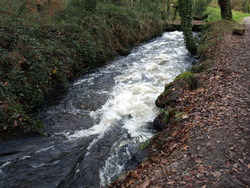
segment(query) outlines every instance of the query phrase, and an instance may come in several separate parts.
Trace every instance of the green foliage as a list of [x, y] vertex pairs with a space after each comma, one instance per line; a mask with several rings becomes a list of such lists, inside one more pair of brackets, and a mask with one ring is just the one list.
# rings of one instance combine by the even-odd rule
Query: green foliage
[[208, 14], [207, 22], [215, 22], [220, 20], [221, 18], [220, 12], [220, 8], [218, 7], [213, 7], [209, 6], [208, 8], [207, 6], [207, 9], [205, 13]]
[[179, 83], [183, 82], [189, 86], [187, 87], [191, 90], [193, 90], [197, 88], [198, 86], [197, 80], [195, 78], [193, 74], [194, 73], [188, 72], [183, 72], [183, 73], [177, 76], [174, 81], [178, 81]]
[[[213, 49], [225, 35], [231, 34], [234, 28], [237, 23], [233, 21], [221, 20], [221, 21], [208, 24], [207, 28], [203, 31], [202, 35], [198, 49], [198, 54], [204, 59], [206, 59], [207, 56], [212, 57], [211, 53], [213, 50]], [[223, 29], [223, 30], [221, 29], [222, 27]]]
[[142, 150], [143, 150], [150, 146], [151, 142], [151, 139], [148, 139], [144, 134], [140, 134], [139, 137], [136, 137], [136, 143], [139, 143], [139, 149]]
[[207, 0], [196, 0], [194, 3], [193, 8], [194, 6], [193, 10], [194, 8], [194, 15], [198, 16], [202, 16], [204, 12], [205, 12], [207, 7], [209, 3]]
[[171, 118], [173, 113], [174, 113], [174, 109], [172, 108], [167, 108], [169, 109], [164, 109], [161, 111], [162, 117], [163, 115], [162, 120], [164, 123], [168, 123]]
[[206, 65], [204, 64], [196, 64], [195, 66], [194, 64], [190, 70], [190, 72], [195, 74], [196, 73], [200, 73], [206, 70]]
[[145, 140], [145, 141], [140, 143], [139, 145], [139, 149], [142, 150], [143, 150], [147, 148], [151, 145], [151, 139], [149, 139]]
[[162, 31], [162, 24], [159, 10], [160, 2], [154, 1], [132, 2], [106, 2], [99, 0], [92, 1], [86, 0], [74, 0], [68, 1], [64, 5], [48, 4], [42, 4], [42, 11], [38, 12], [35, 5], [25, 0], [16, 1], [12, 0], [1, 0], [0, 3], [0, 72], [0, 131], [6, 131], [14, 129], [18, 127], [25, 131], [38, 130], [40, 124], [33, 120], [29, 115], [32, 110], [42, 104], [46, 96], [51, 94], [58, 87], [66, 87], [68, 79], [78, 76], [86, 68], [103, 65], [109, 60], [113, 58], [122, 49], [127, 49], [161, 33]]

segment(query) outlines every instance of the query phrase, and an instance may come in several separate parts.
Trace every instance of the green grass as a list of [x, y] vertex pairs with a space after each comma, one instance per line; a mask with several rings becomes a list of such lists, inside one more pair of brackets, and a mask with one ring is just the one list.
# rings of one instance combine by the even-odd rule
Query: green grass
[[[212, 6], [208, 7], [206, 12], [204, 13], [209, 14], [209, 16], [207, 20], [209, 22], [215, 22], [221, 20], [220, 9], [219, 7], [210, 7]], [[250, 16], [250, 14], [237, 11], [232, 10], [234, 11], [232, 11], [233, 15], [233, 20], [239, 23], [241, 23], [244, 17]]]
[[233, 20], [239, 23], [241, 23], [243, 19], [244, 18], [250, 16], [250, 14], [249, 13], [245, 13], [237, 11], [233, 11]]

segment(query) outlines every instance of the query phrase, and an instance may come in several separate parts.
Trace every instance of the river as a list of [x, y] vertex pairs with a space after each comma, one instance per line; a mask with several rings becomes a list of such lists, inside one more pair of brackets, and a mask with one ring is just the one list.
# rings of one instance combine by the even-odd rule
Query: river
[[182, 32], [164, 32], [162, 36], [134, 48], [129, 56], [123, 57], [118, 57], [104, 67], [91, 69], [78, 79], [71, 83], [67, 93], [63, 93], [54, 98], [41, 108], [35, 116], [47, 126], [43, 129], [47, 137], [34, 137], [3, 142], [0, 146], [0, 187], [8, 188], [13, 187], [38, 188], [65, 187], [78, 188], [83, 187], [92, 188], [106, 186], [125, 170], [128, 162], [138, 149], [141, 142], [153, 137], [152, 122], [159, 112], [154, 103], [159, 94], [164, 90], [164, 85], [172, 81], [176, 76], [189, 68], [194, 60], [188, 53], [185, 47]]

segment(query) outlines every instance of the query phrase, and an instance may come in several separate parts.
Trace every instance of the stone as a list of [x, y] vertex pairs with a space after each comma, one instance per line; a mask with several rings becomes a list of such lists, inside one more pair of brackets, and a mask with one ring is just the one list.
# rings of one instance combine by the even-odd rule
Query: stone
[[241, 27], [235, 27], [233, 30], [232, 34], [237, 35], [243, 35], [245, 32], [245, 28]]

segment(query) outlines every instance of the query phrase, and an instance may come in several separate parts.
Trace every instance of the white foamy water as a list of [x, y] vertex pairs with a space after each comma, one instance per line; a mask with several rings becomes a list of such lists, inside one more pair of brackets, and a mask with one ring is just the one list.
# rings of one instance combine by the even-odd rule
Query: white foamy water
[[0, 157], [0, 187], [70, 187], [74, 188], [83, 187], [95, 187], [106, 186], [125, 169], [128, 162], [138, 149], [139, 144], [152, 136], [152, 122], [159, 112], [155, 105], [155, 101], [164, 89], [165, 84], [169, 83], [178, 75], [186, 70], [191, 66], [192, 60], [185, 47], [182, 32], [168, 32], [152, 41], [134, 48], [131, 54], [125, 57], [119, 57], [108, 65], [104, 67], [92, 69], [69, 86], [68, 92], [56, 98], [39, 110], [37, 117], [46, 124], [44, 132], [49, 136], [45, 138], [34, 138], [12, 143], [7, 143], [0, 146], [2, 153]]
[[[95, 119], [99, 119], [99, 122], [90, 128], [77, 131], [72, 134], [69, 134], [69, 138], [76, 138], [87, 137], [91, 135], [100, 135], [91, 144], [88, 149], [91, 150], [91, 148], [97, 144], [99, 139], [103, 138], [104, 135], [118, 123], [129, 134], [131, 138], [123, 143], [123, 145], [130, 144], [137, 141], [141, 142], [153, 136], [153, 133], [149, 131], [147, 124], [153, 121], [159, 112], [159, 110], [155, 106], [155, 101], [158, 95], [163, 91], [165, 84], [171, 82], [175, 77], [189, 68], [192, 62], [186, 62], [189, 60], [188, 52], [184, 46], [184, 40], [181, 32], [173, 32], [169, 33], [166, 33], [161, 37], [152, 42], [148, 43], [137, 48], [128, 56], [119, 60], [108, 66], [102, 71], [108, 74], [113, 69], [117, 69], [122, 73], [115, 77], [115, 84], [110, 92], [110, 96], [106, 103], [98, 110], [90, 112], [91, 117]], [[120, 158], [118, 143], [114, 143], [109, 156], [100, 172], [101, 185], [105, 185], [109, 183], [114, 175], [121, 173], [125, 167], [116, 161]], [[76, 85], [86, 82], [90, 83], [94, 79], [90, 78], [89, 80], [85, 79], [76, 81]], [[131, 157], [129, 152], [123, 152], [124, 156], [123, 157], [129, 158]], [[123, 68], [125, 64], [129, 68]]]
[[[146, 135], [146, 138], [153, 136], [148, 130], [145, 130], [145, 126], [148, 122], [152, 122], [158, 113], [158, 109], [155, 106], [154, 102], [159, 94], [162, 92], [165, 84], [170, 82], [179, 74], [187, 69], [190, 65], [186, 60], [188, 52], [184, 46], [184, 41], [181, 32], [172, 32], [170, 33], [165, 33], [160, 39], [139, 47], [128, 56], [117, 61], [113, 64], [107, 66], [105, 71], [111, 71], [113, 66], [119, 67], [119, 64], [124, 64], [127, 60], [128, 62], [129, 69], [121, 70], [122, 74], [115, 77], [115, 85], [110, 93], [110, 97], [100, 110], [90, 112], [91, 117], [96, 118], [96, 117], [100, 118], [100, 122], [92, 127], [88, 129], [77, 131], [73, 134], [69, 135], [70, 138], [75, 138], [84, 137], [97, 134], [101, 134], [109, 129], [116, 123], [123, 119], [123, 123], [122, 127], [125, 128], [132, 137], [139, 137], [141, 134]], [[81, 84], [85, 81], [90, 82], [85, 78], [82, 80], [78, 80], [75, 85]]]

